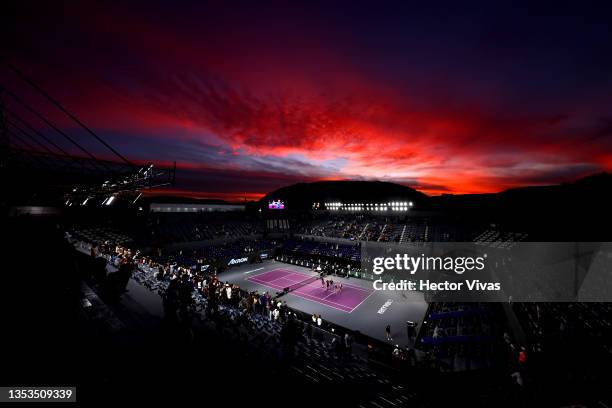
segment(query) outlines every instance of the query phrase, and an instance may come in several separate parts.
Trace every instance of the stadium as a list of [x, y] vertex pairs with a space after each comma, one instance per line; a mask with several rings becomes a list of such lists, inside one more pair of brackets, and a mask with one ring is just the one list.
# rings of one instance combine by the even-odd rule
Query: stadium
[[[247, 105], [225, 107], [220, 86], [210, 85], [196, 104], [205, 105], [216, 126], [205, 127], [208, 147], [191, 145], [196, 127], [188, 118], [193, 107], [156, 96], [151, 103], [165, 112], [161, 117], [135, 106], [127, 125], [112, 105], [137, 104], [128, 91], [138, 86], [133, 78], [120, 81], [109, 66], [102, 96], [118, 98], [108, 105], [91, 95], [99, 84], [84, 74], [53, 82], [28, 59], [25, 44], [1, 55], [0, 112], [3, 230], [3, 336], [4, 351], [0, 402], [48, 400], [85, 404], [131, 402], [144, 403], [297, 406], [308, 404], [369, 408], [468, 406], [612, 407], [609, 367], [612, 362], [612, 307], [610, 301], [612, 177], [606, 165], [587, 164], [582, 145], [597, 143], [598, 157], [609, 158], [609, 127], [581, 141], [580, 148], [559, 136], [578, 157], [580, 172], [575, 174], [547, 144], [536, 156], [550, 158], [560, 170], [558, 179], [548, 173], [553, 163], [532, 165], [548, 172], [539, 178], [505, 156], [519, 145], [503, 137], [508, 149], [497, 157], [506, 171], [527, 174], [514, 184], [494, 190], [456, 190], [430, 182], [366, 173], [383, 162], [377, 159], [364, 166], [344, 151], [358, 151], [360, 145], [337, 134], [308, 142], [303, 151], [272, 141], [270, 124], [242, 118]], [[307, 113], [321, 122], [297, 129], [290, 107], [282, 107], [282, 128], [305, 140], [311, 132], [328, 132], [338, 121], [348, 132], [356, 127], [337, 112]], [[435, 169], [461, 188], [471, 173], [428, 162], [422, 166]], [[170, 115], [185, 126], [169, 144], [161, 134]], [[131, 136], [131, 130], [154, 117], [158, 121], [149, 137]], [[241, 122], [239, 136], [223, 138], [225, 116]], [[337, 164], [357, 167], [351, 177], [341, 172], [322, 173]], [[260, 141], [249, 144], [250, 132], [260, 133], [270, 152], [258, 152]], [[170, 86], [178, 99], [190, 83], [186, 77]], [[91, 85], [91, 94], [80, 95], [79, 80]], [[335, 139], [342, 139], [341, 154], [332, 153]], [[421, 153], [405, 152], [401, 159], [410, 162]], [[197, 152], [198, 163], [177, 160]], [[268, 114], [268, 107], [257, 106], [257, 119]], [[305, 162], [301, 155], [324, 146]], [[88, 47], [100, 39], [93, 35], [83, 41]], [[379, 120], [359, 129], [367, 133]], [[229, 101], [241, 98], [227, 91]], [[385, 148], [377, 141], [373, 153]]]

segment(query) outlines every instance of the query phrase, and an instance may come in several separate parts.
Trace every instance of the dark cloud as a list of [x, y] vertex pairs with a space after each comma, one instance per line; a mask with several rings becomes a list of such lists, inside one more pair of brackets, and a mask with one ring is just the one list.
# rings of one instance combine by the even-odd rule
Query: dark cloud
[[179, 163], [179, 189], [226, 194], [261, 194], [293, 182], [326, 179], [379, 179], [394, 181], [432, 193], [471, 193], [496, 191], [531, 183], [544, 184], [612, 168], [611, 115], [612, 97], [612, 59], [609, 47], [612, 37], [607, 10], [592, 7], [556, 5], [554, 14], [536, 4], [522, 7], [452, 4], [447, 6], [361, 3], [347, 7], [336, 4], [255, 4], [194, 3], [183, 8], [150, 5], [144, 9], [134, 5], [117, 6], [78, 2], [61, 10], [50, 5], [11, 4], [11, 23], [2, 27], [5, 38], [14, 38], [6, 54], [127, 156], [135, 160]]

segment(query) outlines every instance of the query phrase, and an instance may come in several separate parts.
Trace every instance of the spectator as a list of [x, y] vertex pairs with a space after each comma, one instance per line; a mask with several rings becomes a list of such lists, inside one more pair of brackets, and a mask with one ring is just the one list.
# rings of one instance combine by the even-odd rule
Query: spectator
[[521, 350], [518, 354], [518, 359], [519, 367], [524, 367], [527, 361], [527, 357], [526, 350], [524, 346], [521, 346]]

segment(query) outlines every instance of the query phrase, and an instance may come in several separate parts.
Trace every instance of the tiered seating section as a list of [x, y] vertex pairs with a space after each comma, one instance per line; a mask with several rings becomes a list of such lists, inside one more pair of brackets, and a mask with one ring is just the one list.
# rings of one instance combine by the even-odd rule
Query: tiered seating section
[[612, 303], [514, 303], [512, 307], [525, 331], [528, 345], [531, 353], [545, 353], [553, 349], [557, 349], [557, 345], [562, 339], [583, 342], [582, 347], [591, 349], [596, 348], [603, 351], [600, 355], [612, 360], [612, 346], [609, 340], [612, 335], [612, 323], [609, 318], [612, 314]]
[[321, 256], [337, 258], [344, 258], [353, 261], [359, 262], [361, 258], [361, 249], [359, 244], [352, 245], [324, 242], [320, 242], [308, 240], [301, 240], [289, 239], [282, 245], [283, 252], [288, 253], [297, 253], [316, 256]]
[[496, 322], [503, 321], [491, 305], [475, 303], [430, 303], [427, 316], [420, 331], [418, 341], [419, 347], [425, 350], [429, 350], [440, 364], [440, 369], [448, 371], [460, 371], [492, 367], [496, 353], [496, 342], [501, 338], [501, 334], [496, 330]]
[[511, 248], [517, 242], [525, 241], [527, 239], [528, 235], [524, 233], [506, 232], [501, 232], [496, 230], [492, 230], [488, 229], [477, 236], [474, 240], [475, 244], [486, 246], [493, 248], [498, 248], [502, 249], [507, 248]]
[[426, 242], [472, 241], [477, 233], [464, 226], [458, 226], [443, 222], [436, 222], [426, 219], [407, 219], [399, 217], [378, 217], [352, 214], [354, 215], [339, 215], [329, 216], [304, 223], [298, 228], [297, 232], [303, 234], [323, 237], [340, 238], [358, 241], [395, 242], [399, 243]]
[[90, 228], [76, 228], [71, 230], [70, 233], [73, 239], [83, 241], [89, 244], [98, 245], [108, 242], [114, 245], [118, 244], [122, 245], [126, 245], [132, 242], [132, 238], [114, 229], [106, 227], [92, 227]]
[[176, 249], [164, 251], [161, 256], [162, 262], [175, 262], [185, 265], [195, 265], [210, 262], [217, 260], [222, 262], [226, 262], [230, 260], [260, 253], [263, 251], [270, 251], [276, 246], [276, 242], [262, 239], [245, 239], [241, 238], [230, 242], [215, 244], [208, 244], [195, 247], [191, 247], [188, 249]]
[[187, 242], [202, 241], [220, 239], [229, 239], [254, 235], [263, 233], [263, 224], [246, 219], [242, 216], [234, 214], [230, 215], [218, 214], [211, 215], [204, 213], [157, 213], [152, 216], [150, 222], [155, 236], [160, 237], [169, 242]]
[[[386, 374], [368, 365], [368, 355], [365, 348], [358, 344], [353, 345], [354, 338], [350, 337], [350, 347], [340, 346], [345, 340], [341, 333], [328, 331], [326, 327], [317, 327], [296, 319], [295, 323], [298, 335], [294, 350], [295, 354], [290, 360], [288, 374], [310, 383], [318, 389], [322, 386], [348, 390], [359, 387], [360, 392], [346, 397], [355, 399], [358, 406], [373, 408], [392, 408], [409, 405], [420, 406], [423, 402], [416, 389], [411, 389], [400, 383], [394, 381]], [[249, 306], [249, 298], [260, 296], [256, 292], [248, 293], [240, 290], [236, 292], [240, 299], [234, 302], [222, 302], [212, 304], [210, 298], [201, 290], [194, 288], [192, 295], [192, 306], [200, 317], [200, 321], [204, 328], [223, 337], [224, 341], [239, 343], [269, 363], [278, 360], [284, 332], [291, 311], [287, 309], [284, 313], [285, 317], [271, 318], [267, 311], [253, 309]], [[140, 263], [133, 276], [136, 281], [165, 297], [170, 284], [169, 277], [160, 280], [155, 274], [157, 268], [149, 268], [146, 264]], [[224, 282], [218, 282], [218, 287], [224, 288]]]
[[331, 217], [312, 222], [307, 223], [299, 227], [299, 233], [324, 237], [345, 238], [343, 239], [357, 240], [361, 237], [369, 222], [362, 216], [355, 216], [351, 217], [345, 216], [338, 216], [336, 217]]

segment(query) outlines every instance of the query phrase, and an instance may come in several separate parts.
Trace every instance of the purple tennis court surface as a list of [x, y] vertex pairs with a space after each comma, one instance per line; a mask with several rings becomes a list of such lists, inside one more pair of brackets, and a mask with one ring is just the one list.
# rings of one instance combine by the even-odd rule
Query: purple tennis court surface
[[[337, 293], [323, 288], [319, 279], [290, 292], [293, 295], [337, 309], [350, 313], [360, 305], [373, 291], [356, 286], [343, 283], [343, 288], [341, 292]], [[280, 290], [307, 280], [313, 276], [293, 271], [281, 269], [277, 269], [246, 278], [247, 280], [275, 289]]]

